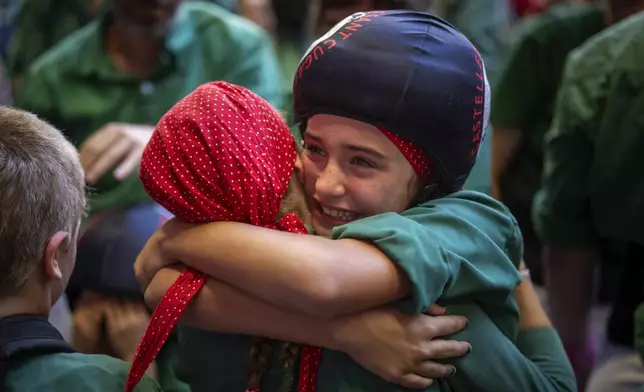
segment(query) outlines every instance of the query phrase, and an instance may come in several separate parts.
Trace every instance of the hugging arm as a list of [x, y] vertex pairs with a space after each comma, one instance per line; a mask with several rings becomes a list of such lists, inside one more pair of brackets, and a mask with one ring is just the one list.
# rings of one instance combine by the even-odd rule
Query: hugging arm
[[[464, 342], [433, 340], [433, 338], [453, 333], [463, 328], [466, 323], [465, 317], [432, 317], [424, 315], [406, 316], [394, 310], [377, 309], [359, 314], [328, 320], [283, 310], [251, 297], [226, 283], [209, 278], [205, 285], [186, 310], [180, 322], [186, 325], [214, 332], [251, 335], [309, 344], [345, 352], [364, 367], [388, 381], [412, 388], [424, 388], [431, 382], [431, 378], [446, 377], [451, 373], [453, 366], [430, 361], [431, 358], [457, 357], [465, 354], [470, 344]], [[184, 266], [177, 265], [161, 270], [153, 279], [145, 294], [148, 305], [155, 306], [172, 283], [176, 280]]]
[[[173, 230], [172, 234], [164, 237], [163, 232], [153, 238], [139, 257], [137, 276], [154, 274], [159, 267], [153, 267], [149, 272], [140, 272], [149, 266], [155, 264], [161, 267], [174, 261], [179, 261], [210, 276], [234, 286], [255, 297], [260, 298], [276, 306], [319, 317], [332, 317], [368, 309], [402, 298], [409, 293], [409, 282], [404, 273], [374, 246], [360, 241], [352, 240], [334, 241], [316, 236], [287, 233], [235, 222], [218, 222], [194, 226], [172, 221], [160, 230]], [[166, 259], [158, 264], [154, 257]]]
[[[219, 222], [193, 226], [171, 221], [146, 247], [137, 263], [138, 276], [144, 281], [165, 265], [178, 261], [278, 307], [328, 318], [359, 312], [406, 298], [411, 298], [414, 312], [419, 313], [431, 305], [445, 291], [458, 292], [459, 286], [453, 284], [463, 274], [474, 274], [478, 291], [500, 284], [494, 274], [511, 283], [510, 292], [518, 281], [518, 273], [511, 263], [495, 263], [496, 256], [505, 257], [496, 242], [511, 235], [510, 221], [499, 208], [492, 199], [480, 200], [467, 194], [440, 200], [440, 205], [421, 206], [400, 214], [389, 213], [359, 220], [336, 229], [333, 240], [315, 236], [286, 233], [235, 222]], [[480, 249], [486, 245], [485, 253], [494, 253], [484, 258]], [[477, 265], [470, 261], [477, 257]]]

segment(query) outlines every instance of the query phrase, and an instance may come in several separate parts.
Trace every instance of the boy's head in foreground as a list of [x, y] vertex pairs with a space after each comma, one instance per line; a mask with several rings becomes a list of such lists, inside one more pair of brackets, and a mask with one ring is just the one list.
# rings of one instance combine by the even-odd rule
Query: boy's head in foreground
[[8, 107], [0, 107], [0, 317], [16, 314], [36, 314], [47, 316], [52, 306], [64, 291], [75, 264], [76, 245], [80, 222], [85, 210], [84, 175], [76, 150], [59, 131], [33, 114]]

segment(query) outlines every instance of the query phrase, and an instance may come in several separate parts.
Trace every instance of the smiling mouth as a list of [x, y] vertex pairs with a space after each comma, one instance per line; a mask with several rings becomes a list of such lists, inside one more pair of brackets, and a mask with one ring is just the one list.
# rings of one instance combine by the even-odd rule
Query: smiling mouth
[[335, 220], [349, 222], [357, 219], [359, 214], [352, 212], [346, 210], [336, 209], [324, 206], [318, 203], [320, 207], [320, 210], [323, 215]]

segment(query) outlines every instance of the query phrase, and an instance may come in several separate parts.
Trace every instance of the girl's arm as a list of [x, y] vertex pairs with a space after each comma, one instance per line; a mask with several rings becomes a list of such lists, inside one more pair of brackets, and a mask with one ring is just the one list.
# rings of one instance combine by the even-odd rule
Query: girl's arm
[[[506, 252], [520, 252], [520, 236], [515, 222], [501, 204], [486, 196], [471, 192], [460, 192], [399, 214], [387, 213], [359, 220], [334, 229], [334, 240], [315, 236], [286, 233], [239, 223], [223, 222], [192, 226], [173, 221], [153, 237], [139, 257], [136, 274], [143, 281], [165, 265], [179, 261], [276, 306], [320, 317], [330, 317], [356, 313], [407, 297], [411, 300], [398, 303], [405, 311], [420, 313], [434, 303], [441, 295], [458, 296], [474, 293], [495, 292], [498, 299], [500, 290], [509, 296], [518, 282], [519, 274]], [[520, 260], [520, 255], [511, 255], [511, 259]]]
[[[424, 315], [404, 315], [394, 310], [378, 309], [356, 315], [341, 317], [330, 321], [285, 311], [274, 307], [215, 279], [208, 279], [204, 287], [192, 301], [182, 316], [180, 323], [214, 332], [252, 335], [319, 346], [345, 352], [370, 371], [391, 382], [412, 388], [422, 387], [432, 378], [447, 377], [452, 370], [452, 366], [431, 361], [432, 358], [460, 357], [468, 351], [469, 344], [465, 342], [449, 341], [434, 338], [454, 333], [464, 328], [467, 322], [464, 317], [456, 316], [431, 317]], [[153, 279], [145, 293], [146, 303], [153, 308], [170, 286], [178, 277], [183, 266], [174, 266], [161, 270]], [[440, 310], [432, 309], [431, 314], [443, 314]]]
[[519, 331], [527, 331], [539, 328], [548, 328], [553, 327], [547, 315], [529, 278], [525, 277], [515, 290], [515, 296], [519, 310], [520, 320]]
[[179, 261], [210, 276], [239, 288], [276, 306], [316, 316], [329, 318], [343, 314], [349, 314], [368, 309], [394, 301], [410, 294], [409, 282], [404, 273], [374, 246], [355, 240], [343, 240], [335, 241], [316, 236], [287, 233], [234, 222], [219, 222], [194, 226], [171, 220], [148, 243], [136, 262], [137, 277], [143, 281], [165, 265]]
[[[205, 285], [191, 302], [181, 318], [181, 323], [194, 327], [215, 332], [259, 336], [280, 340], [314, 345], [334, 349], [339, 349], [335, 339], [332, 320], [320, 319], [306, 315], [300, 315], [277, 308], [267, 303], [252, 297], [229, 285], [208, 277]], [[185, 267], [179, 264], [161, 270], [154, 278], [145, 292], [145, 303], [152, 308], [156, 306], [168, 289], [179, 276], [181, 271]]]

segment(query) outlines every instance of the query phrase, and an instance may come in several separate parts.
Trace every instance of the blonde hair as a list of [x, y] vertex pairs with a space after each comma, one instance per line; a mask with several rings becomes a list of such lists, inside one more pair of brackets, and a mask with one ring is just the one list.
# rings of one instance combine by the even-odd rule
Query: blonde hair
[[58, 231], [65, 231], [73, 235], [85, 211], [84, 175], [76, 150], [57, 129], [31, 113], [7, 107], [0, 106], [0, 294], [12, 294], [19, 290], [41, 258], [48, 240]]

